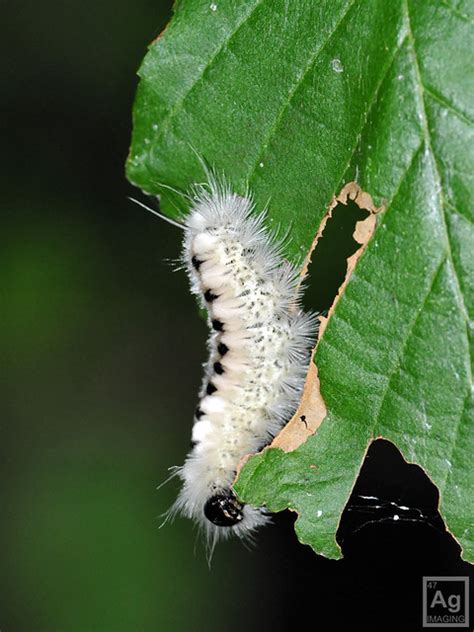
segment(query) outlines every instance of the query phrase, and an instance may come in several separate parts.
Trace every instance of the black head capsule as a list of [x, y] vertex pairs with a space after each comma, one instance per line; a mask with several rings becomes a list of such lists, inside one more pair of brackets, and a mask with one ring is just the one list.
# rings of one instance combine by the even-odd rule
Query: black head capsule
[[230, 489], [221, 490], [221, 491], [209, 498], [204, 507], [204, 514], [207, 519], [215, 525], [221, 527], [229, 527], [238, 524], [243, 518], [243, 511], [244, 505], [238, 501], [234, 493]]

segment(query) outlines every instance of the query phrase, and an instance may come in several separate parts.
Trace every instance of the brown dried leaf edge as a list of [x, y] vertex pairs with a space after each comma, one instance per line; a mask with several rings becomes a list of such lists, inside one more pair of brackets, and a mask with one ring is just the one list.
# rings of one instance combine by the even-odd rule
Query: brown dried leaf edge
[[317, 367], [314, 362], [314, 354], [319, 343], [323, 336], [326, 327], [358, 261], [374, 232], [376, 225], [376, 214], [383, 210], [383, 206], [377, 209], [370, 195], [362, 190], [356, 182], [349, 182], [343, 188], [338, 195], [333, 198], [321, 222], [305, 261], [302, 270], [302, 276], [306, 275], [312, 254], [320, 238], [323, 234], [327, 221], [331, 218], [334, 208], [339, 204], [347, 205], [350, 199], [369, 214], [365, 219], [356, 223], [353, 237], [360, 247], [347, 260], [347, 267], [345, 277], [332, 304], [327, 317], [320, 316], [320, 331], [317, 343], [314, 348], [300, 404], [293, 417], [274, 439], [270, 447], [279, 448], [287, 452], [294, 450], [305, 442], [307, 438], [315, 432], [325, 418], [327, 411], [326, 406], [321, 394]]

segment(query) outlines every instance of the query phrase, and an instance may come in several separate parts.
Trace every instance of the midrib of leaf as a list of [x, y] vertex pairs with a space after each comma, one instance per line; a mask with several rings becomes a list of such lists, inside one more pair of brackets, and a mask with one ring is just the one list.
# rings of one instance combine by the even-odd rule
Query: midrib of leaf
[[[432, 145], [428, 119], [425, 104], [425, 91], [417, 55], [414, 36], [412, 31], [408, 4], [408, 0], [404, 0], [404, 8], [415, 73], [417, 80], [416, 85], [418, 92], [417, 105], [423, 129], [424, 143], [430, 155], [435, 180], [433, 184], [437, 193], [439, 216], [443, 226], [445, 235], [445, 255], [449, 259], [456, 285], [456, 297], [458, 305], [464, 316], [465, 326], [465, 336], [466, 346], [470, 355], [470, 349], [468, 331], [468, 316], [460, 286], [459, 278], [453, 257], [446, 217], [442, 182], [435, 153]], [[455, 432], [450, 448], [450, 461], [458, 443], [461, 422], [469, 392], [463, 401], [463, 406], [459, 412], [458, 420], [455, 425]], [[437, 269], [427, 294], [418, 313], [417, 319], [421, 313], [441, 267], [446, 259], [443, 259]], [[440, 489], [445, 490], [451, 469], [447, 468], [443, 482], [437, 481]], [[472, 386], [472, 361], [469, 354], [468, 370], [470, 382]], [[416, 318], [410, 328], [405, 344], [409, 339], [416, 323]], [[388, 392], [389, 382], [383, 396], [383, 400]]]
[[424, 94], [425, 90], [421, 74], [418, 60], [416, 52], [415, 42], [411, 26], [408, 7], [408, 0], [404, 0], [404, 5], [406, 12], [406, 16], [408, 32], [408, 37], [411, 43], [414, 68], [417, 79], [419, 113], [422, 123], [424, 135], [425, 143], [431, 157], [434, 173], [436, 180], [435, 185], [438, 196], [440, 212], [439, 214], [443, 223], [447, 253], [454, 271], [458, 290], [457, 297], [465, 317], [467, 327], [468, 321], [467, 312], [460, 289], [458, 276], [453, 258], [449, 234], [446, 221], [443, 188], [436, 156], [432, 146], [430, 130], [426, 111]]

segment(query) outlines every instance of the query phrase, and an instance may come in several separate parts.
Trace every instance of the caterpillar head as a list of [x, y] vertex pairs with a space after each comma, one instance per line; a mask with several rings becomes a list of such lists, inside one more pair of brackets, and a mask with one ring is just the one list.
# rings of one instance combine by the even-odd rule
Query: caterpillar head
[[210, 522], [219, 527], [229, 527], [237, 525], [243, 519], [244, 515], [243, 510], [244, 506], [236, 497], [232, 490], [228, 489], [223, 489], [208, 499], [204, 507], [204, 515]]

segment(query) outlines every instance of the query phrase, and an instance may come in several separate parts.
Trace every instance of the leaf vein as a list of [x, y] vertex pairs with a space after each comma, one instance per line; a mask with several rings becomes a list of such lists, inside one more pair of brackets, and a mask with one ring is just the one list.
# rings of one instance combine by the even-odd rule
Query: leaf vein
[[380, 414], [386, 398], [391, 389], [391, 383], [396, 373], [400, 369], [403, 356], [414, 329], [431, 293], [437, 278], [446, 259], [443, 256], [434, 271], [428, 288], [419, 305], [414, 318], [413, 318], [401, 343], [400, 347], [400, 351], [397, 355], [397, 359], [393, 366], [387, 375], [386, 385], [383, 390], [377, 410], [375, 414], [374, 425], [374, 433], [377, 433], [377, 425], [380, 419]]
[[424, 89], [424, 93], [427, 94], [434, 100], [444, 107], [452, 112], [465, 123], [470, 126], [474, 128], [474, 121], [472, 120], [465, 114], [454, 105], [447, 100], [444, 96], [437, 93], [430, 89], [425, 86]]
[[367, 107], [362, 125], [356, 137], [356, 141], [352, 150], [349, 158], [345, 166], [341, 171], [340, 183], [344, 176], [347, 171], [359, 146], [359, 140], [367, 125], [370, 113], [377, 102], [377, 98], [381, 88], [386, 78], [406, 40], [406, 35], [394, 49], [393, 55], [382, 75], [371, 97]]
[[294, 96], [304, 80], [313, 67], [320, 55], [344, 22], [355, 4], [356, 0], [350, 0], [345, 10], [332, 31], [322, 45], [314, 51], [310, 55], [307, 63], [302, 73], [291, 87], [286, 99], [279, 111], [276, 115], [273, 123], [269, 130], [265, 140], [261, 143], [262, 149], [250, 170], [248, 176], [248, 182], [250, 183], [255, 174], [258, 165], [262, 160], [265, 154], [267, 147], [278, 128], [280, 123]]
[[471, 25], [474, 26], [474, 21], [468, 16], [462, 13], [458, 10], [453, 7], [443, 0], [439, 0], [440, 4], [441, 4], [453, 14]]
[[[448, 461], [451, 462], [456, 448], [459, 442], [460, 436], [461, 423], [460, 422], [456, 424], [455, 433], [453, 439], [451, 443], [451, 447]], [[439, 487], [444, 491], [447, 486], [449, 478], [451, 474], [451, 468], [447, 466], [446, 471], [446, 475], [442, 483], [438, 483]], [[460, 414], [459, 419], [461, 420], [465, 410], [466, 410], [467, 404], [470, 400], [471, 394], [470, 389], [466, 394]]]
[[[440, 216], [443, 222], [445, 233], [446, 251], [447, 257], [451, 265], [456, 284], [456, 296], [458, 304], [464, 316], [466, 327], [465, 333], [467, 344], [469, 339], [468, 332], [468, 319], [466, 306], [461, 292], [459, 276], [454, 262], [445, 211], [445, 207], [441, 177], [434, 150], [432, 145], [429, 124], [425, 104], [425, 90], [416, 51], [415, 41], [411, 25], [408, 4], [408, 0], [404, 1], [408, 30], [413, 55], [414, 67], [417, 78], [417, 83], [419, 98], [419, 105], [420, 115], [423, 122], [424, 133], [426, 146], [432, 158], [435, 175], [437, 182]], [[457, 446], [460, 432], [461, 420], [465, 407], [467, 399], [465, 399], [463, 406], [459, 412], [454, 439], [451, 443], [450, 455], [452, 456]], [[470, 383], [472, 386], [472, 358], [468, 364], [468, 370], [470, 373]], [[449, 475], [449, 467], [442, 483], [443, 490], [446, 486]], [[390, 378], [394, 375], [394, 371], [392, 371]], [[469, 343], [465, 346], [469, 349]], [[409, 335], [405, 342], [409, 340]], [[438, 271], [442, 268], [439, 266]]]
[[[229, 44], [239, 31], [245, 25], [255, 12], [266, 0], [256, 0], [250, 11], [243, 16], [241, 20], [237, 22], [235, 27], [228, 38], [225, 38], [208, 60], [200, 72], [194, 78], [192, 83], [180, 99], [176, 101], [169, 111], [168, 115], [162, 120], [162, 124], [159, 131], [154, 140], [155, 144], [162, 139], [171, 126], [175, 118], [183, 108], [186, 100], [208, 71], [214, 64], [222, 52], [227, 48]], [[154, 82], [147, 82], [151, 88], [156, 94], [156, 88]]]
[[468, 319], [468, 313], [460, 287], [460, 283], [452, 252], [450, 237], [447, 224], [444, 199], [441, 176], [435, 153], [432, 145], [427, 113], [425, 107], [424, 86], [418, 61], [413, 33], [411, 28], [408, 5], [408, 0], [405, 0], [405, 4], [408, 30], [413, 55], [415, 72], [418, 79], [418, 89], [420, 100], [420, 113], [423, 123], [425, 140], [427, 148], [432, 158], [437, 184], [440, 212], [440, 217], [443, 222], [447, 252], [449, 258], [452, 266], [456, 281], [457, 287], [456, 297], [460, 307], [464, 314], [466, 325], [466, 337], [468, 337], [467, 329]]
[[453, 213], [457, 214], [458, 215], [464, 219], [470, 224], [474, 227], [474, 222], [472, 218], [471, 218], [465, 214], [456, 206], [446, 200], [445, 201], [446, 207]]

